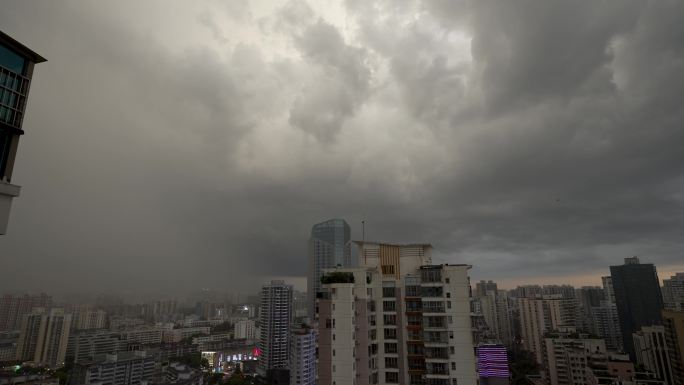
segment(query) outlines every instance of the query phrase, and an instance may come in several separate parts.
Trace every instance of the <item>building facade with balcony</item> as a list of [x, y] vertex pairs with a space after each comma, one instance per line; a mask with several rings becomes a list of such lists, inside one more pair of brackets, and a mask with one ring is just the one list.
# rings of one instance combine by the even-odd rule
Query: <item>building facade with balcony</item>
[[24, 134], [23, 123], [29, 90], [35, 64], [45, 62], [44, 58], [0, 30], [0, 234], [6, 233], [12, 200], [19, 195], [20, 187], [11, 183], [19, 139]]
[[426, 244], [393, 245], [370, 242], [358, 242], [360, 267], [325, 270], [316, 304], [319, 341], [318, 372], [318, 385], [348, 384], [393, 384], [426, 385], [477, 384], [477, 379], [470, 313], [470, 292], [467, 265], [431, 265], [431, 246]]

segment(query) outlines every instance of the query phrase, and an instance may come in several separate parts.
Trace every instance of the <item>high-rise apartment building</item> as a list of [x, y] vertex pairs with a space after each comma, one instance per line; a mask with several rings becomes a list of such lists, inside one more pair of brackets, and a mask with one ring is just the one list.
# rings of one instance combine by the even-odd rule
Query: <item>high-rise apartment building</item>
[[520, 318], [522, 341], [523, 347], [528, 351], [533, 353], [538, 363], [543, 363], [543, 340], [546, 333], [554, 331], [575, 329], [577, 322], [577, 303], [575, 299], [563, 298], [561, 294], [549, 296], [544, 296], [540, 298], [517, 298]]
[[315, 304], [315, 293], [319, 292], [321, 285], [320, 281], [323, 269], [338, 267], [352, 267], [351, 242], [351, 232], [350, 227], [344, 219], [332, 219], [314, 225], [311, 230], [311, 234], [308, 245], [308, 270], [307, 281], [308, 303], [308, 316], [310, 321], [313, 321], [315, 314], [314, 308]]
[[509, 299], [505, 290], [488, 290], [484, 292], [477, 290], [477, 294], [483, 294], [477, 299], [480, 304], [480, 309], [491, 332], [496, 339], [507, 346], [512, 346], [513, 338], [513, 334], [510, 310], [509, 305]]
[[31, 80], [32, 80], [34, 65], [47, 60], [6, 34], [0, 31], [0, 235], [6, 233], [10, 210], [13, 198], [17, 197], [20, 192], [20, 187], [11, 183], [12, 175], [18, 146], [19, 138], [24, 134], [23, 122]]
[[167, 299], [163, 300], [160, 300], [153, 303], [153, 308], [152, 312], [155, 320], [159, 322], [168, 322], [174, 319], [177, 312], [177, 301], [173, 299]]
[[481, 297], [485, 296], [489, 292], [497, 292], [498, 290], [497, 284], [491, 280], [487, 281], [481, 280], [482, 281], [476, 283], [476, 288], [475, 293], [473, 293], [475, 297]]
[[537, 285], [523, 285], [519, 286], [512, 290], [510, 292], [511, 297], [516, 298], [530, 298], [541, 297], [543, 290], [541, 286]]
[[98, 310], [90, 309], [84, 308], [86, 309], [78, 309], [73, 311], [72, 315], [73, 329], [76, 330], [101, 329], [106, 328], [107, 316], [106, 312], [103, 310]]
[[53, 367], [63, 365], [66, 355], [71, 325], [71, 314], [65, 314], [63, 309], [52, 309], [48, 311], [44, 309], [36, 309], [31, 313], [23, 316], [21, 331], [17, 346], [16, 356], [16, 360], [29, 361], [37, 365]]
[[572, 335], [561, 333], [554, 335], [547, 335], [544, 339], [544, 349], [545, 353], [544, 360], [544, 367], [547, 371], [546, 375], [550, 385], [576, 385], [587, 384], [587, 369], [592, 355], [605, 355], [607, 352], [604, 340], [581, 335]]
[[340, 268], [327, 270], [323, 278], [321, 291], [317, 294], [318, 340], [318, 385], [349, 384], [414, 384], [449, 385], [456, 383], [463, 385], [475, 384], [477, 380], [470, 313], [470, 288], [467, 265], [431, 265], [431, 246], [427, 244], [394, 245], [371, 242], [357, 242], [359, 249], [359, 268]]
[[636, 362], [644, 367], [649, 371], [655, 374], [657, 378], [665, 382], [666, 385], [675, 385], [673, 378], [673, 372], [667, 345], [664, 326], [659, 325], [653, 326], [644, 326], [638, 331], [633, 334], [633, 343], [636, 356]]
[[4, 295], [0, 297], [0, 331], [6, 331], [17, 330], [20, 328], [23, 316], [30, 313], [35, 308], [48, 308], [52, 306], [52, 297], [43, 293], [38, 295]]
[[608, 301], [601, 301], [600, 305], [591, 309], [591, 316], [592, 324], [589, 331], [603, 338], [606, 342], [607, 349], [611, 351], [618, 352], [623, 351], [622, 335], [620, 329], [620, 324], [616, 304]]
[[594, 286], [584, 286], [576, 290], [576, 296], [579, 302], [578, 315], [579, 317], [578, 324], [583, 330], [587, 332], [591, 330], [593, 326], [592, 312], [592, 308], [600, 306], [601, 302], [605, 300], [605, 293], [602, 287]]
[[250, 319], [239, 319], [234, 324], [234, 339], [248, 339], [252, 340], [256, 338], [256, 328], [255, 321]]
[[572, 299], [576, 297], [575, 293], [576, 289], [570, 285], [544, 285], [542, 289], [542, 295], [547, 296], [560, 296], [560, 298], [565, 298]]
[[601, 277], [602, 281], [602, 285], [604, 292], [604, 299], [612, 303], [615, 303], [615, 295], [612, 282], [612, 277], [610, 276], [605, 276]]
[[665, 330], [666, 338], [665, 342], [668, 348], [668, 354], [670, 358], [672, 369], [673, 382], [676, 384], [684, 384], [684, 311], [680, 311], [664, 310], [662, 313], [663, 319], [663, 323]]
[[316, 385], [316, 338], [315, 329], [305, 325], [301, 325], [300, 327], [296, 327], [291, 330], [291, 347], [289, 368], [290, 370], [290, 385]]
[[678, 273], [669, 279], [663, 280], [662, 294], [665, 309], [679, 311], [684, 311], [684, 273]]
[[625, 351], [630, 354], [631, 359], [636, 359], [635, 351], [632, 337], [632, 333], [637, 332], [641, 327], [661, 324], [661, 311], [663, 307], [663, 301], [656, 269], [653, 264], [640, 264], [638, 257], [626, 258], [624, 265], [610, 267], [613, 286]]
[[262, 286], [259, 319], [260, 334], [258, 345], [260, 352], [258, 364], [258, 371], [263, 376], [267, 376], [271, 370], [288, 368], [290, 345], [290, 328], [292, 320], [292, 309], [293, 287], [282, 281], [273, 280], [270, 284]]

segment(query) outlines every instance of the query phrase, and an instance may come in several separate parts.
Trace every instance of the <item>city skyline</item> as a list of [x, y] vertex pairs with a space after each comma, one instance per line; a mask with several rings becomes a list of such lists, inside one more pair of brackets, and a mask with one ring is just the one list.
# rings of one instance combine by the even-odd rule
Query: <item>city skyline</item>
[[684, 141], [684, 22], [684, 1], [520, 2], [465, 0], [122, 0], [115, 2], [21, 0], [0, 6], [0, 385], [684, 385]]

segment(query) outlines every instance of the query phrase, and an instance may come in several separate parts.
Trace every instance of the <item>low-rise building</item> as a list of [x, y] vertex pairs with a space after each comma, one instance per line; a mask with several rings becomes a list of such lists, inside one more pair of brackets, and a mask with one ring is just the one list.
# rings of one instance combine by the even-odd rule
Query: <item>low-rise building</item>
[[167, 330], [163, 331], [163, 342], [179, 342], [187, 338], [194, 337], [200, 335], [210, 335], [211, 328], [207, 326], [203, 326], [201, 327], [194, 327], [182, 328]]
[[72, 385], [141, 385], [153, 377], [155, 369], [155, 360], [153, 356], [145, 351], [132, 351], [128, 352], [122, 352], [115, 354], [106, 354], [98, 356], [91, 360], [75, 364], [73, 368], [69, 384]]

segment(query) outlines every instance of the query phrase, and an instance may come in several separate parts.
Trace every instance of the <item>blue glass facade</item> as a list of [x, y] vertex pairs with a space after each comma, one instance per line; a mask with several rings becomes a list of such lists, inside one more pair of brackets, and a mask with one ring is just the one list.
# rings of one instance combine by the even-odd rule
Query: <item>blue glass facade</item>
[[308, 262], [309, 260], [308, 283], [309, 317], [313, 320], [316, 293], [320, 290], [321, 285], [320, 281], [323, 269], [338, 267], [352, 267], [351, 242], [351, 234], [350, 227], [344, 219], [332, 219], [317, 224], [312, 227], [309, 243]]
[[22, 56], [7, 47], [0, 45], [0, 66], [1, 66], [15, 73], [23, 75], [25, 74], [26, 64], [27, 60]]

